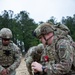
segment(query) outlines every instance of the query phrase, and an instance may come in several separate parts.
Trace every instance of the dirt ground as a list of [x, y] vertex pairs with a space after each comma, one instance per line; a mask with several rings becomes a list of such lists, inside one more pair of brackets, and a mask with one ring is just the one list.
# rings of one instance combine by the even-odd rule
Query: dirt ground
[[16, 75], [29, 75], [28, 71], [27, 70], [26, 65], [24, 59], [23, 57], [19, 66], [16, 70]]

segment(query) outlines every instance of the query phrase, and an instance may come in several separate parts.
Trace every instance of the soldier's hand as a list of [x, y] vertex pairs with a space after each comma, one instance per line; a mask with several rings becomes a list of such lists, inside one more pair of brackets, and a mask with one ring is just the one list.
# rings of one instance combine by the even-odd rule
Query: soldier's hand
[[33, 62], [31, 65], [33, 70], [34, 70], [34, 73], [41, 72], [42, 72], [42, 65], [41, 64], [37, 62]]
[[7, 75], [9, 75], [9, 71], [10, 70], [6, 69]]
[[1, 72], [1, 75], [8, 75], [8, 70], [7, 69], [3, 69]]

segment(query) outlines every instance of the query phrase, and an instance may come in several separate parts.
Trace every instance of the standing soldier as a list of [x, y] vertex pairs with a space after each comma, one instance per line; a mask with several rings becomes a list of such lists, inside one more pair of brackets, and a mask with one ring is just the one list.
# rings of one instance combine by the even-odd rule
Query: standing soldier
[[12, 35], [12, 33], [10, 29], [6, 28], [2, 28], [0, 32], [0, 75], [15, 75], [16, 73], [15, 69], [19, 66], [21, 59], [21, 55], [20, 50], [16, 44], [15, 44], [11, 41]]
[[34, 35], [42, 42], [45, 48], [44, 47], [43, 53], [41, 57], [41, 63], [40, 63], [36, 61], [32, 62], [31, 67], [34, 71], [34, 73], [40, 72], [40, 74], [38, 75], [72, 75], [69, 73], [71, 73], [70, 71], [72, 66], [73, 60], [73, 49], [74, 49], [70, 44], [70, 42], [66, 35], [61, 35], [61, 38], [60, 36], [56, 34], [56, 31], [53, 25], [49, 23], [44, 23], [40, 25], [34, 30]]

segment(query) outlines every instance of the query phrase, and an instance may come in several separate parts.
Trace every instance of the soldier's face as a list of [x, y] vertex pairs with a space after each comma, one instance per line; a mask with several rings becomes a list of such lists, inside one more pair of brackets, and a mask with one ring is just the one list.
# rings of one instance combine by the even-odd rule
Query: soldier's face
[[46, 42], [43, 36], [41, 35], [39, 38], [40, 41], [45, 45]]
[[10, 39], [6, 39], [4, 38], [2, 39], [2, 43], [4, 46], [8, 46], [10, 42]]
[[[47, 42], [49, 46], [50, 44], [52, 44], [53, 39], [54, 37], [52, 32], [45, 35], [44, 35], [44, 37], [41, 35], [39, 39], [43, 44], [46, 45], [46, 40], [47, 40]], [[44, 37], [46, 38], [44, 39]], [[45, 40], [45, 39], [47, 39]], [[51, 37], [51, 38], [50, 38]]]

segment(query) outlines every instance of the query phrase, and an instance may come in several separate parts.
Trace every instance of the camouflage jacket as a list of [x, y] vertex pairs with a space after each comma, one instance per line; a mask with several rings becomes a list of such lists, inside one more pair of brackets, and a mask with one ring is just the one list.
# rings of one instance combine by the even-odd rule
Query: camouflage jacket
[[1, 59], [0, 64], [0, 72], [4, 69], [8, 69], [9, 73], [15, 70], [19, 65], [21, 61], [21, 53], [19, 47], [11, 41], [9, 45], [7, 46], [3, 46], [1, 40], [0, 41], [0, 52], [3, 54], [0, 54], [0, 61]]
[[[41, 61], [43, 61], [43, 63], [41, 63], [48, 67], [47, 74], [48, 75], [63, 75], [68, 73], [71, 69], [71, 68], [73, 61], [73, 48], [70, 44], [70, 41], [66, 38], [65, 37], [58, 39], [58, 37], [54, 37], [54, 41], [53, 42], [50, 46], [46, 46], [46, 49], [45, 47], [44, 52], [41, 58]], [[49, 61], [45, 61], [45, 58], [43, 57], [48, 56], [47, 60]]]
[[41, 59], [42, 52], [44, 48], [43, 44], [39, 43], [41, 44], [39, 44], [36, 46], [30, 47], [28, 50], [28, 51], [25, 56], [25, 60], [27, 68], [30, 74], [30, 75], [34, 75], [32, 74], [31, 63], [34, 61], [36, 61], [40, 63], [40, 59]]
[[[46, 75], [63, 75], [68, 73], [71, 69], [71, 68], [73, 61], [73, 48], [70, 44], [70, 41], [66, 38], [65, 37], [58, 39], [57, 35], [56, 37], [55, 35], [53, 43], [49, 46], [46, 46], [44, 50], [42, 52], [41, 58], [39, 62], [43, 65], [46, 66], [47, 66], [48, 69]], [[27, 60], [30, 59], [29, 61], [33, 62], [34, 61], [32, 57], [33, 56], [29, 56]], [[38, 58], [38, 55], [37, 56]], [[28, 63], [27, 64], [28, 66]]]

